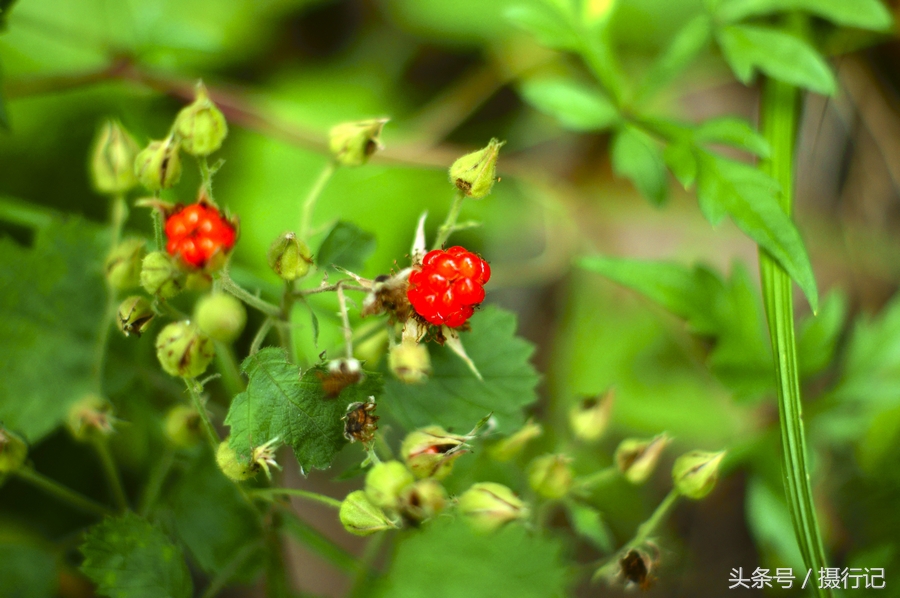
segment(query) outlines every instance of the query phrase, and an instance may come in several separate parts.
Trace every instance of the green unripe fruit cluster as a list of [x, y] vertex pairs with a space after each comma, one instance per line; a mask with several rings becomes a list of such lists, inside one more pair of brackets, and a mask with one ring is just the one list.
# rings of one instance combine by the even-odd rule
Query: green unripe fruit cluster
[[465, 155], [455, 161], [449, 170], [450, 181], [467, 197], [474, 199], [481, 199], [490, 193], [496, 180], [496, 165], [500, 147], [506, 142], [501, 142], [496, 139], [491, 139], [487, 147]]
[[135, 159], [134, 168], [138, 179], [144, 187], [151, 191], [157, 191], [174, 186], [180, 179], [182, 168], [178, 142], [172, 135], [163, 140], [152, 141], [148, 146], [139, 152]]

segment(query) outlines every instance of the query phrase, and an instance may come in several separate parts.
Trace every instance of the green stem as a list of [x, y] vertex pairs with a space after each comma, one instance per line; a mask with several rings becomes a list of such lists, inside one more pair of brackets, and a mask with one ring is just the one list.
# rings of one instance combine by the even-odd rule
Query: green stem
[[250, 293], [235, 283], [231, 278], [227, 269], [222, 269], [218, 275], [218, 279], [221, 284], [223, 290], [231, 294], [245, 303], [267, 315], [273, 318], [279, 319], [282, 313], [280, 308]]
[[455, 229], [456, 225], [462, 206], [464, 200], [464, 196], [462, 192], [457, 192], [454, 196], [453, 202], [444, 223], [439, 227], [437, 236], [432, 249], [440, 249], [444, 244]]
[[121, 478], [110, 451], [107, 438], [98, 438], [93, 443], [101, 462], [103, 470], [113, 496], [114, 501], [121, 511], [125, 511], [129, 509], [128, 502], [123, 486]]
[[210, 581], [209, 585], [202, 595], [202, 598], [211, 598], [217, 595], [229, 582], [235, 574], [246, 562], [256, 552], [263, 548], [262, 542], [254, 542], [244, 546], [234, 556], [218, 573], [216, 577]]
[[262, 498], [266, 500], [271, 500], [278, 496], [289, 496], [302, 498], [322, 504], [336, 509], [340, 509], [341, 501], [328, 496], [305, 490], [288, 488], [262, 488], [260, 489], [253, 489], [249, 491], [251, 496]]
[[244, 385], [232, 344], [215, 341], [215, 356], [217, 367], [222, 376], [222, 381], [226, 391], [231, 397], [236, 395], [244, 390]]
[[199, 393], [197, 381], [193, 380], [185, 379], [185, 383], [192, 400], [194, 406], [200, 415], [203, 426], [204, 433], [213, 451], [215, 455], [221, 440], [212, 424], [207, 409]]
[[153, 208], [151, 214], [154, 232], [154, 239], [157, 251], [164, 251], [166, 245], [163, 232], [164, 229], [163, 214], [159, 209]]
[[199, 169], [201, 177], [201, 184], [210, 200], [213, 198], [212, 191], [212, 176], [206, 156], [199, 156], [197, 159]]
[[330, 179], [336, 170], [336, 163], [330, 160], [320, 173], [306, 197], [302, 206], [301, 218], [300, 223], [298, 237], [305, 242], [308, 237], [311, 224], [312, 212], [316, 202]]
[[285, 285], [281, 303], [281, 309], [282, 313], [281, 318], [287, 325], [279, 328], [279, 334], [281, 335], [282, 345], [286, 350], [291, 359], [296, 363], [298, 361], [293, 340], [291, 320], [294, 302], [294, 285], [293, 281], [285, 281]]
[[373, 575], [374, 562], [388, 536], [385, 532], [374, 535], [367, 543], [350, 591], [347, 596], [354, 597], [363, 595]]
[[[762, 287], [770, 337], [773, 349], [782, 446], [784, 484], [795, 533], [806, 568], [817, 571], [826, 566], [825, 552], [818, 525], [811, 487], [803, 420], [794, 325], [791, 278], [769, 254], [760, 249], [759, 256]], [[793, 157], [799, 111], [799, 92], [794, 86], [769, 79], [765, 85], [761, 112], [763, 133], [772, 148], [771, 157], [760, 165], [760, 169], [772, 176], [781, 186], [781, 205], [787, 214], [791, 214], [793, 186]], [[831, 591], [814, 586], [817, 596], [832, 596]]]
[[273, 326], [274, 322], [272, 318], [266, 318], [263, 322], [253, 340], [249, 350], [249, 354], [252, 355], [259, 351], [266, 337]]
[[611, 466], [580, 478], [578, 478], [574, 481], [573, 490], [576, 494], [581, 494], [589, 492], [598, 486], [604, 486], [609, 482], [617, 478], [619, 474], [619, 469], [615, 466]]
[[308, 524], [291, 511], [283, 508], [282, 513], [281, 530], [337, 567], [345, 572], [352, 573], [358, 571], [359, 567], [355, 556], [349, 553], [326, 536]]
[[[94, 383], [96, 392], [102, 394], [104, 370], [109, 339], [110, 328], [115, 318], [117, 308], [116, 299], [117, 291], [107, 284], [106, 293], [106, 301], [100, 325], [94, 359]], [[112, 198], [110, 209], [110, 221], [109, 225], [110, 241], [110, 251], [118, 245], [121, 238], [121, 232], [128, 214], [127, 205], [124, 198], [120, 193]]]
[[67, 503], [73, 507], [83, 512], [100, 516], [110, 516], [115, 514], [112, 510], [68, 488], [28, 467], [16, 470], [15, 475], [24, 481]]
[[160, 494], [162, 486], [174, 463], [175, 455], [175, 450], [170, 447], [165, 450], [162, 457], [156, 463], [154, 467], [151, 471], [138, 506], [138, 514], [142, 516], [146, 516], [154, 506]]

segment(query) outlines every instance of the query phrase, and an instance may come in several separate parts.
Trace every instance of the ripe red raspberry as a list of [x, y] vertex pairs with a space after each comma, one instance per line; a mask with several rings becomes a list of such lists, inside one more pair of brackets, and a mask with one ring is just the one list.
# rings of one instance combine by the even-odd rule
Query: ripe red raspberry
[[490, 266], [478, 256], [462, 247], [456, 246], [446, 250], [432, 250], [424, 256], [421, 266], [414, 268], [410, 275], [407, 296], [415, 311], [428, 322], [436, 326], [443, 325], [453, 328], [462, 326], [474, 313], [474, 307], [483, 301], [485, 294], [483, 286], [490, 278]]
[[168, 240], [166, 247], [168, 254], [179, 257], [187, 264], [196, 268], [203, 268], [217, 252], [226, 253], [233, 247], [236, 239], [236, 229], [233, 223], [224, 218], [216, 207], [202, 200], [197, 203], [178, 209], [167, 218], [165, 225], [165, 232]]

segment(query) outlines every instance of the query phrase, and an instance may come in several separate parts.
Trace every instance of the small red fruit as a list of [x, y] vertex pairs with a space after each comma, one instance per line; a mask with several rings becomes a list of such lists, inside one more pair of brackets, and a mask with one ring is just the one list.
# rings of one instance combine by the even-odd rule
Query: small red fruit
[[428, 322], [436, 326], [445, 325], [451, 328], [461, 327], [472, 316], [475, 307], [483, 301], [485, 295], [483, 285], [490, 279], [490, 269], [487, 263], [478, 256], [462, 247], [456, 246], [445, 250], [432, 250], [424, 256], [421, 266], [414, 268], [410, 275], [407, 296], [416, 313]]
[[168, 216], [165, 225], [167, 240], [166, 250], [171, 256], [179, 257], [187, 264], [195, 268], [204, 268], [217, 253], [225, 254], [233, 248], [236, 238], [236, 226], [223, 216], [215, 206], [202, 200], [196, 203], [180, 208]]

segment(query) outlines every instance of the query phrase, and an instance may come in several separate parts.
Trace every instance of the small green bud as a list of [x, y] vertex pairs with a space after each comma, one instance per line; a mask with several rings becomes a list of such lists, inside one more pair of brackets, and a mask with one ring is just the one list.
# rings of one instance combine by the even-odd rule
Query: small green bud
[[292, 281], [304, 277], [308, 273], [313, 262], [311, 253], [308, 247], [304, 242], [297, 238], [295, 233], [287, 231], [274, 240], [268, 251], [267, 256], [269, 265], [276, 274], [285, 281]]
[[68, 429], [76, 440], [84, 442], [105, 437], [113, 433], [116, 420], [112, 413], [113, 406], [104, 398], [94, 393], [89, 393], [72, 405], [69, 410], [66, 422]]
[[246, 311], [242, 303], [233, 296], [223, 293], [217, 293], [200, 298], [195, 307], [194, 318], [196, 323], [200, 330], [215, 340], [227, 343], [233, 342], [242, 332], [246, 323]]
[[366, 475], [365, 488], [366, 495], [371, 503], [379, 508], [395, 510], [399, 503], [399, 498], [402, 491], [415, 482], [415, 477], [400, 461], [388, 461], [375, 464]]
[[147, 329], [156, 315], [149, 301], [145, 298], [141, 296], [131, 296], [124, 300], [118, 307], [116, 320], [119, 328], [126, 337], [132, 334], [138, 337]]
[[664, 433], [648, 440], [634, 439], [627, 439], [622, 441], [617, 448], [615, 454], [615, 459], [617, 467], [627, 480], [633, 484], [641, 484], [651, 475], [663, 450], [670, 440]]
[[696, 500], [702, 499], [711, 492], [716, 483], [720, 464], [726, 453], [722, 451], [716, 453], [700, 451], [692, 451], [677, 458], [673, 466], [672, 472], [675, 489], [682, 495], [688, 498]]
[[171, 375], [186, 378], [193, 378], [203, 373], [214, 356], [214, 348], [212, 340], [194, 325], [186, 320], [169, 324], [162, 329], [156, 340], [156, 346], [157, 356], [164, 370]]
[[486, 533], [495, 531], [507, 523], [519, 519], [525, 519], [528, 515], [528, 506], [507, 487], [493, 482], [482, 482], [473, 485], [459, 497], [457, 508], [460, 514], [475, 530]]
[[229, 445], [229, 439], [227, 438], [220, 443], [216, 452], [216, 461], [221, 471], [230, 479], [237, 482], [246, 480], [255, 476], [259, 470], [253, 462], [247, 463], [242, 462], [238, 457], [237, 453]]
[[405, 340], [391, 348], [389, 354], [389, 367], [396, 378], [407, 384], [421, 384], [426, 382], [431, 373], [431, 361], [427, 347], [417, 342], [413, 339]]
[[532, 439], [536, 438], [542, 434], [543, 430], [540, 424], [536, 423], [530, 419], [521, 429], [508, 437], [492, 445], [489, 449], [490, 456], [495, 460], [503, 462], [508, 461], [517, 456]]
[[0, 427], [0, 475], [13, 473], [20, 469], [25, 463], [28, 453], [28, 447], [24, 440], [17, 435], [6, 429]]
[[574, 436], [581, 441], [589, 443], [595, 442], [602, 438], [608, 426], [614, 401], [614, 392], [610, 390], [598, 396], [585, 398], [569, 410], [569, 424]]
[[496, 165], [500, 147], [506, 143], [502, 142], [492, 138], [485, 148], [465, 155], [455, 161], [449, 170], [450, 181], [466, 196], [475, 199], [481, 199], [489, 194], [496, 180]]
[[165, 417], [164, 428], [166, 436], [173, 445], [179, 448], [189, 448], [200, 442], [202, 434], [201, 425], [201, 417], [198, 411], [192, 407], [184, 405], [176, 405], [169, 410]]
[[365, 491], [358, 490], [351, 493], [342, 501], [339, 512], [339, 518], [345, 529], [354, 535], [365, 536], [379, 532], [397, 528], [396, 523], [389, 518], [385, 512], [370, 502]]
[[226, 120], [222, 113], [210, 99], [206, 87], [199, 81], [196, 89], [194, 102], [182, 109], [176, 117], [175, 130], [181, 138], [181, 146], [187, 153], [197, 156], [207, 156], [220, 148], [228, 132]]
[[419, 478], [434, 477], [437, 481], [445, 478], [451, 473], [454, 461], [466, 451], [466, 436], [452, 435], [439, 426], [429, 426], [412, 432], [406, 436], [401, 446], [401, 454], [408, 468]]
[[138, 184], [134, 169], [135, 158], [140, 148], [135, 141], [119, 122], [115, 120], [109, 120], [101, 126], [95, 139], [90, 167], [92, 182], [96, 190], [102, 193], [113, 194], [123, 194]]
[[557, 499], [564, 497], [570, 490], [573, 480], [573, 473], [570, 466], [571, 458], [563, 455], [554, 455], [550, 454], [539, 457], [532, 462], [528, 469], [528, 478], [531, 488], [544, 498]]
[[117, 290], [126, 290], [139, 287], [142, 262], [145, 256], [145, 241], [141, 239], [126, 239], [118, 244], [108, 255], [105, 262], [105, 273], [107, 281], [110, 287]]
[[144, 187], [151, 191], [157, 191], [171, 187], [179, 181], [182, 169], [178, 143], [172, 135], [163, 140], [153, 141], [136, 156], [134, 164], [135, 171], [138, 179]]
[[447, 495], [445, 490], [439, 482], [431, 478], [427, 478], [418, 481], [403, 490], [399, 498], [399, 510], [404, 519], [414, 524], [427, 520], [442, 512], [447, 505]]
[[380, 142], [380, 137], [382, 130], [388, 119], [371, 119], [367, 120], [338, 124], [332, 128], [329, 135], [329, 148], [336, 162], [344, 166], [359, 166], [365, 163], [372, 154], [383, 147]]
[[163, 251], [155, 251], [149, 253], [142, 262], [140, 277], [141, 286], [149, 293], [163, 299], [168, 299], [177, 295], [185, 288], [186, 280], [185, 275], [173, 258]]

